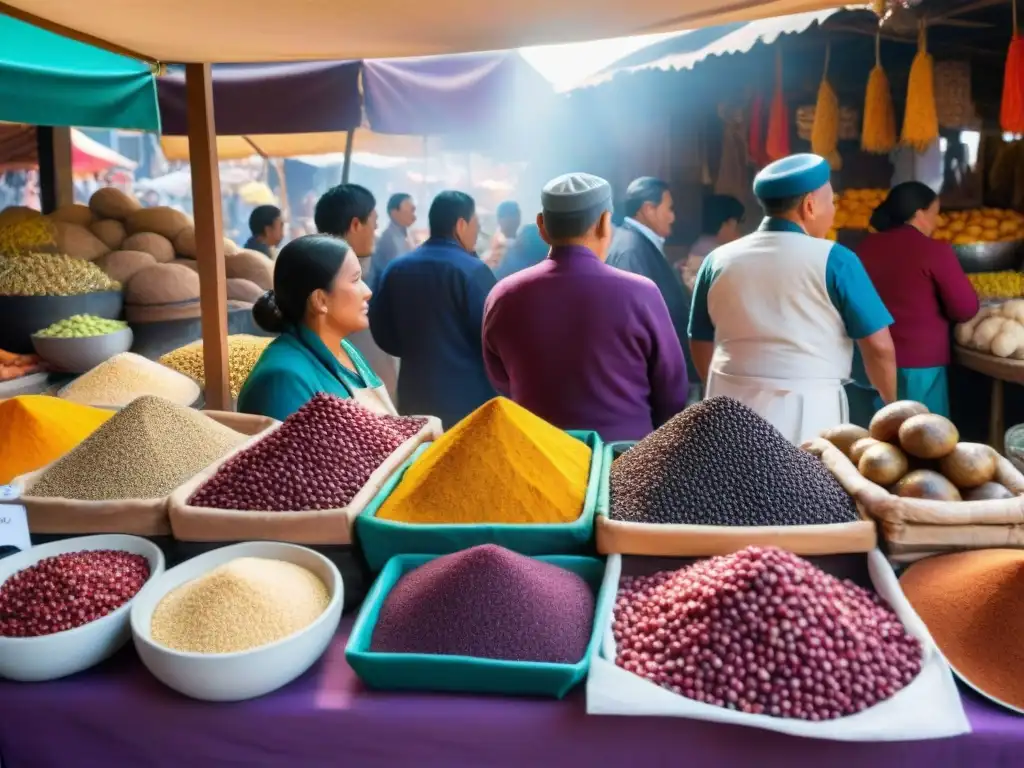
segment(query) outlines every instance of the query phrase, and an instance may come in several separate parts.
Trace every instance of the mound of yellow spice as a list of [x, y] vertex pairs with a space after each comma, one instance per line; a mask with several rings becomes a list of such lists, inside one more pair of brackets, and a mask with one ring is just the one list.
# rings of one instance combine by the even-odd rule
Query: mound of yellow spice
[[38, 470], [60, 458], [88, 437], [100, 426], [113, 416], [112, 411], [81, 405], [45, 395], [24, 395], [0, 401], [0, 484], [8, 483], [20, 475]]
[[477, 409], [434, 442], [406, 472], [402, 480], [375, 515], [380, 519], [419, 524], [467, 524], [476, 523], [519, 524], [565, 524], [576, 520], [583, 511], [591, 463], [591, 448], [505, 398], [495, 398]]

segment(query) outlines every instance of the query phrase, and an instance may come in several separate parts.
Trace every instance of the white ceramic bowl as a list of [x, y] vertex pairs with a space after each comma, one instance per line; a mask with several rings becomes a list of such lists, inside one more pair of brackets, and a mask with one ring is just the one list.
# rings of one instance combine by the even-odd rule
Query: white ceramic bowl
[[116, 355], [130, 350], [133, 343], [133, 333], [130, 327], [125, 328], [103, 335], [87, 337], [46, 337], [33, 334], [32, 342], [37, 354], [52, 367], [63, 372], [81, 374], [91, 369]]
[[[321, 657], [332, 641], [341, 618], [344, 594], [342, 577], [336, 566], [323, 556], [305, 547], [280, 542], [249, 542], [224, 547], [188, 560], [148, 583], [136, 597], [131, 614], [131, 626], [136, 650], [149, 671], [167, 686], [189, 697], [209, 701], [238, 701], [262, 696], [289, 683], [301, 675]], [[304, 567], [319, 577], [327, 587], [331, 597], [326, 610], [309, 626], [276, 642], [245, 651], [219, 654], [207, 654], [172, 650], [157, 643], [151, 637], [152, 616], [158, 604], [172, 590], [203, 575], [217, 567], [242, 556], [282, 560]]]
[[[85, 670], [103, 661], [118, 651], [131, 636], [129, 621], [132, 599], [113, 612], [97, 620], [73, 629], [45, 636], [26, 638], [0, 637], [0, 677], [23, 682], [36, 682], [56, 679]], [[0, 585], [15, 573], [23, 570], [48, 557], [86, 550], [120, 550], [144, 556], [149, 562], [151, 574], [147, 585], [163, 573], [165, 565], [164, 556], [156, 545], [141, 537], [117, 534], [109, 534], [74, 538], [37, 546], [15, 555], [0, 560]]]

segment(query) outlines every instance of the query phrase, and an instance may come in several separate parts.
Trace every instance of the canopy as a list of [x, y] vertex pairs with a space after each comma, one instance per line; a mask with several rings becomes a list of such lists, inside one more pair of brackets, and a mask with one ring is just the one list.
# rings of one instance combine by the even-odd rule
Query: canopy
[[538, 114], [544, 107], [537, 103], [555, 98], [551, 84], [515, 50], [460, 55], [368, 60], [364, 62], [363, 85], [365, 108], [369, 125], [375, 132], [390, 134], [447, 135], [487, 132], [511, 122], [514, 115], [523, 113], [529, 100], [530, 111]]
[[[132, 170], [136, 169], [136, 163], [111, 149], [92, 139], [77, 129], [71, 129], [72, 170], [74, 175], [89, 175], [117, 168]], [[22, 170], [38, 167], [38, 152], [35, 127], [26, 125], [0, 123], [0, 171]]]
[[[270, 157], [288, 158], [305, 155], [344, 153], [347, 145], [347, 132], [329, 133], [278, 134], [235, 136], [217, 136], [218, 156], [220, 160], [243, 159], [258, 154]], [[417, 156], [423, 154], [423, 138], [416, 136], [384, 136], [365, 129], [357, 129], [354, 134], [353, 151], [400, 157]], [[188, 138], [181, 136], [163, 136], [160, 144], [167, 160], [189, 161], [189, 149]]]
[[0, 120], [46, 126], [84, 126], [102, 128], [126, 128], [157, 131], [160, 125], [154, 77], [149, 64], [109, 52], [50, 32], [6, 15], [0, 15], [0, 110]]
[[[212, 69], [216, 132], [222, 136], [239, 136], [253, 134], [288, 134], [342, 132], [360, 126], [362, 114], [359, 80], [361, 61], [337, 61], [242, 65], [217, 65]], [[184, 68], [175, 67], [157, 81], [164, 135], [183, 136], [187, 134], [187, 111]]]
[[606, 67], [583, 83], [585, 87], [609, 80], [619, 74], [653, 69], [664, 70], [683, 70], [692, 68], [709, 57], [748, 52], [758, 43], [773, 44], [781, 35], [802, 33], [816, 24], [821, 24], [844, 8], [838, 7], [824, 10], [756, 21], [740, 25], [733, 25], [691, 33], [683, 33], [677, 37], [654, 44]]
[[333, 0], [300, 0], [283, 4], [276, 0], [73, 0], [5, 0], [6, 7], [156, 60], [167, 62], [254, 62], [328, 60], [409, 56], [507, 49], [528, 45], [559, 43], [662, 32], [818, 10], [835, 5], [834, 0], [615, 0], [521, 0], [513, 5], [446, 0], [413, 3], [406, 0], [378, 0], [366, 4]]

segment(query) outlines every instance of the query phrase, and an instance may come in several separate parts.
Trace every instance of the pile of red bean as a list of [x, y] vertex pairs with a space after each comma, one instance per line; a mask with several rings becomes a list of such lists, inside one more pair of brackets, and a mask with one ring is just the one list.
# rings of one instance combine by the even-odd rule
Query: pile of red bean
[[673, 692], [697, 701], [742, 712], [813, 721], [831, 720], [855, 714], [895, 695], [919, 674], [923, 655], [918, 639], [908, 634], [895, 613], [876, 595], [851, 582], [835, 578], [794, 555], [774, 548], [750, 547], [732, 555], [709, 559], [678, 571], [621, 579], [613, 626], [619, 666]]
[[115, 550], [95, 550], [68, 553], [46, 558], [8, 578], [0, 587], [0, 636], [19, 638], [43, 636], [76, 628], [106, 616], [133, 598], [145, 584], [150, 575], [149, 561], [143, 556]]
[[228, 460], [187, 502], [193, 506], [232, 510], [271, 511], [327, 510], [346, 506], [366, 484], [374, 471], [403, 443], [424, 427], [425, 419], [374, 414], [352, 400], [320, 393], [263, 439]]

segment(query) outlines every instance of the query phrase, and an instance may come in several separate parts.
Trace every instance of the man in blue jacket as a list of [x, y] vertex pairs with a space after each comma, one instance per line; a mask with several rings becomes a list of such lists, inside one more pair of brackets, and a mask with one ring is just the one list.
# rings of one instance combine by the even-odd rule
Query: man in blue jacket
[[473, 198], [459, 191], [443, 191], [433, 200], [428, 214], [430, 237], [423, 245], [388, 265], [380, 278], [379, 289], [371, 301], [369, 321], [375, 341], [386, 352], [401, 359], [398, 386], [398, 408], [404, 414], [435, 415], [449, 428], [496, 394], [487, 377], [483, 364], [482, 325], [485, 300], [496, 280], [491, 270], [473, 252], [480, 231]]

